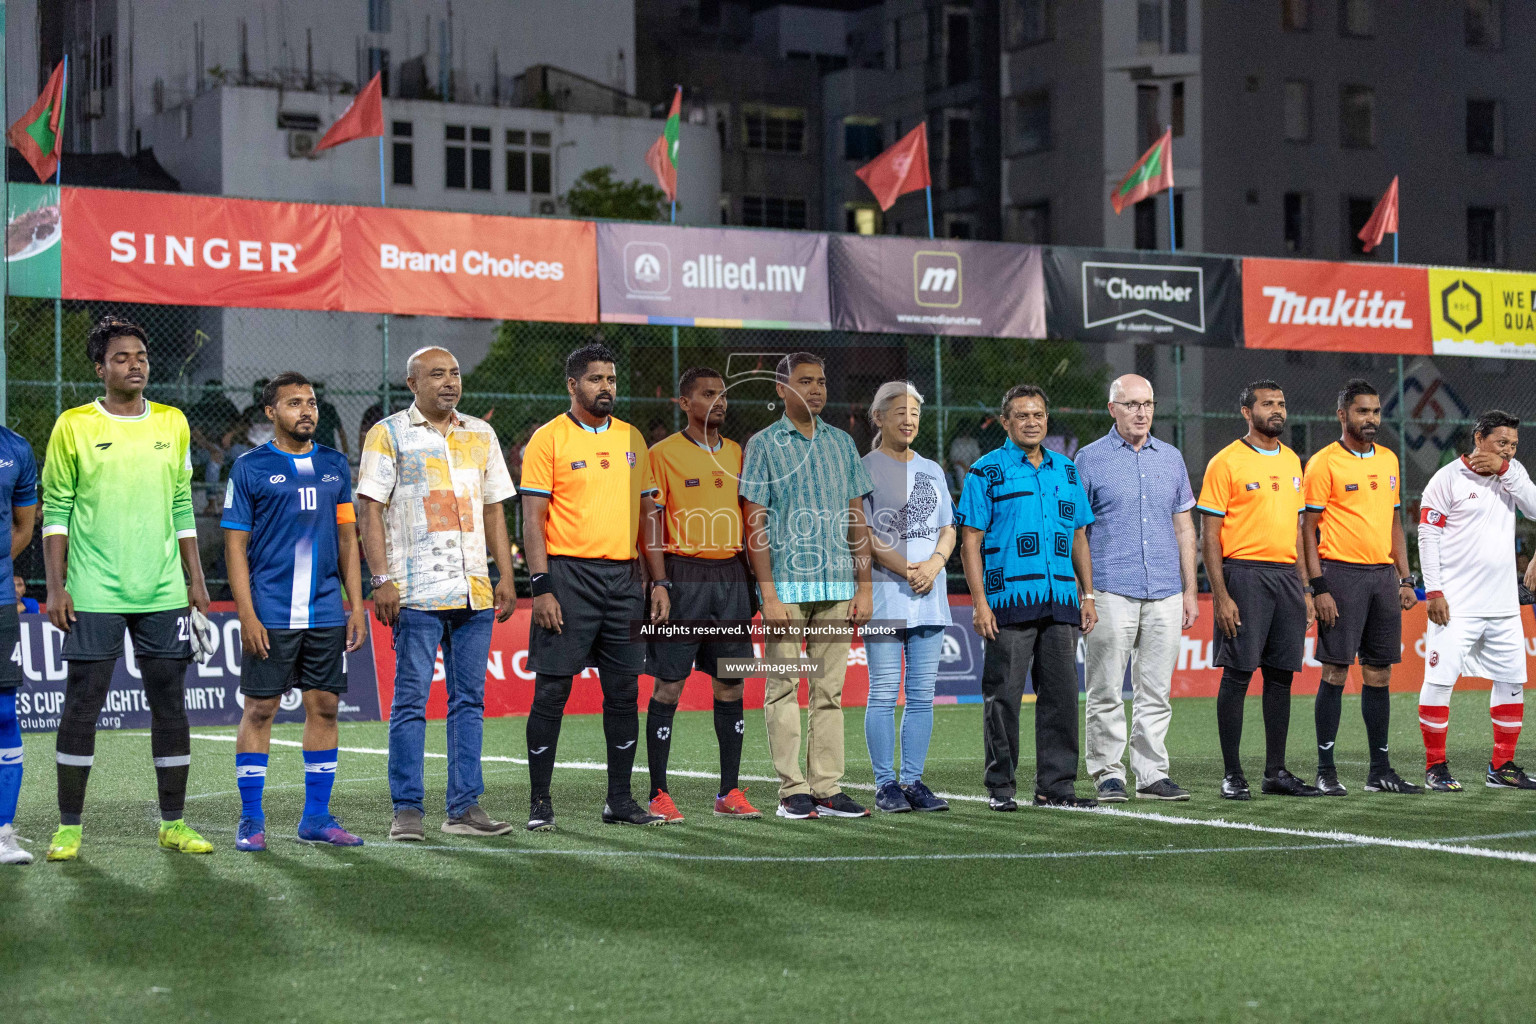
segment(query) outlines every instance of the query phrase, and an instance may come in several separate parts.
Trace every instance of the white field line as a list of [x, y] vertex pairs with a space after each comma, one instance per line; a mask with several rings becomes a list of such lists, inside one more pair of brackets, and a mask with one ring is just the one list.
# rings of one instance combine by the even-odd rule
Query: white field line
[[[1096, 808], [1077, 810], [1058, 808], [1054, 810], [1118, 817], [1178, 826], [1198, 826], [1319, 840], [1337, 844], [1384, 847], [1536, 864], [1536, 853], [1531, 852], [1456, 845], [1441, 841], [1400, 839], [1334, 830], [1314, 830], [1267, 826], [1221, 818], [1195, 818], [1160, 813], [1123, 810], [1102, 806]], [[606, 770], [606, 764], [586, 761], [574, 762], [556, 762], [556, 767], [583, 770]], [[943, 799], [970, 802], [985, 802], [986, 798], [970, 794], [940, 794]], [[235, 736], [194, 733], [192, 738], [222, 742], [234, 742]], [[344, 752], [387, 755], [387, 749], [355, 747], [341, 747]], [[528, 764], [525, 759], [486, 755], [482, 761]], [[682, 777], [717, 778], [715, 773], [678, 771], [669, 773]], [[778, 778], [742, 775], [744, 781], [777, 783]], [[867, 784], [844, 783], [845, 788], [872, 792], [875, 787]], [[298, 741], [273, 739], [272, 743], [287, 746], [302, 746]], [[427, 758], [446, 758], [446, 754], [428, 753]]]

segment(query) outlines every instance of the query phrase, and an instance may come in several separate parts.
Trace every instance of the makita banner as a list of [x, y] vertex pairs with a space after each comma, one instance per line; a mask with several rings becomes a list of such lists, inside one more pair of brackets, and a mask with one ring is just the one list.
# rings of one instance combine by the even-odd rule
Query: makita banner
[[[64, 635], [41, 614], [20, 615], [21, 641], [19, 655], [25, 681], [17, 693], [17, 710], [23, 731], [57, 730], [63, 706], [68, 664], [61, 656]], [[234, 725], [240, 721], [244, 700], [238, 691], [242, 656], [240, 621], [228, 604], [208, 615], [216, 630], [216, 649], [208, 665], [191, 664], [185, 675], [185, 707], [192, 726]], [[125, 634], [125, 657], [117, 663], [98, 727], [104, 729], [142, 729], [150, 727], [150, 714], [132, 644]], [[339, 718], [348, 721], [378, 721], [380, 710], [374, 663], [373, 640], [370, 636], [361, 649], [345, 658], [349, 689], [340, 697]], [[282, 697], [277, 722], [303, 722], [301, 692], [291, 690]]]
[[741, 328], [825, 329], [830, 326], [827, 266], [828, 236], [820, 233], [710, 229], [606, 223], [597, 226], [600, 310], [602, 322]]
[[1253, 348], [1380, 353], [1427, 354], [1431, 351], [1431, 323], [1426, 270], [1385, 264], [1250, 258], [1243, 261], [1242, 278], [1245, 346]]
[[828, 254], [833, 326], [840, 330], [1001, 337], [1042, 338], [1047, 331], [1040, 247], [982, 242], [832, 235]]
[[1044, 257], [1047, 326], [1051, 336], [1098, 342], [1164, 343], [1224, 347], [1242, 344], [1240, 260], [1169, 253], [1076, 249], [1046, 246]]

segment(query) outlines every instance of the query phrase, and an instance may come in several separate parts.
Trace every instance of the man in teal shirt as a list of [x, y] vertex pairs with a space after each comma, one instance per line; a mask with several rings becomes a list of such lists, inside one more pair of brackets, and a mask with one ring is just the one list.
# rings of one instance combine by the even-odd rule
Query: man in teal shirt
[[806, 730], [806, 770], [800, 768], [801, 724], [797, 695], [799, 675], [769, 674], [766, 681], [765, 712], [770, 751], [781, 782], [778, 816], [787, 818], [862, 817], [869, 813], [840, 790], [844, 767], [844, 731], [841, 701], [849, 649], [855, 629], [868, 620], [872, 609], [870, 547], [861, 499], [874, 488], [849, 435], [826, 424], [818, 415], [827, 400], [824, 360], [812, 353], [798, 352], [785, 356], [778, 365], [776, 391], [785, 404], [785, 416], [753, 437], [746, 446], [740, 490], [744, 503], [747, 549], [760, 589], [768, 660], [800, 660], [802, 646], [818, 670], [809, 672], [809, 715]]

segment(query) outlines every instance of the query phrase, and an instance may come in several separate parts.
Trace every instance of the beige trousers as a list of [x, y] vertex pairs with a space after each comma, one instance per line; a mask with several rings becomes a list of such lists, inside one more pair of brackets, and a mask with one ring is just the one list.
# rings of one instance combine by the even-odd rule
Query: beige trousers
[[1096, 783], [1112, 778], [1127, 782], [1123, 759], [1128, 741], [1122, 688], [1127, 665], [1130, 661], [1133, 694], [1130, 739], [1130, 764], [1137, 788], [1144, 788], [1169, 775], [1169, 760], [1165, 741], [1171, 718], [1171, 679], [1181, 647], [1182, 596], [1176, 594], [1159, 600], [1142, 600], [1094, 590], [1098, 623], [1086, 639], [1086, 702], [1085, 756], [1088, 773]]
[[785, 605], [794, 630], [790, 638], [766, 643], [765, 656], [771, 660], [798, 660], [803, 643], [808, 658], [822, 663], [821, 671], [809, 676], [809, 704], [805, 729], [806, 769], [801, 769], [801, 712], [797, 697], [799, 676], [769, 675], [766, 679], [764, 710], [770, 751], [780, 782], [780, 798], [807, 793], [818, 799], [838, 794], [845, 764], [843, 711], [841, 703], [850, 644], [849, 636], [826, 637], [804, 634], [806, 626], [846, 624], [848, 601], [824, 601]]

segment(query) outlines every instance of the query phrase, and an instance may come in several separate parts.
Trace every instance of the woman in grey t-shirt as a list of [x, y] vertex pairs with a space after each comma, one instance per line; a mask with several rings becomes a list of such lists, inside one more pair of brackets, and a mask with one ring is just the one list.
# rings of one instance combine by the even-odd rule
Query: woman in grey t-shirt
[[[892, 381], [880, 387], [870, 407], [870, 420], [875, 432], [872, 450], [862, 458], [875, 487], [863, 502], [873, 538], [873, 614], [870, 627], [895, 627], [895, 635], [880, 635], [866, 626], [865, 645], [870, 679], [864, 730], [877, 784], [876, 808], [886, 812], [947, 810], [948, 805], [924, 785], [921, 778], [932, 732], [934, 690], [945, 628], [951, 621], [944, 568], [957, 543], [952, 501], [942, 467], [911, 449], [919, 427], [923, 398], [908, 381]], [[895, 707], [905, 681], [906, 707], [901, 726], [901, 778], [895, 771]]]

